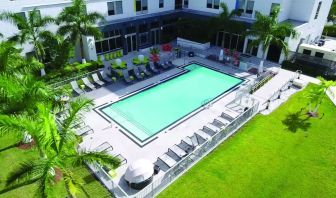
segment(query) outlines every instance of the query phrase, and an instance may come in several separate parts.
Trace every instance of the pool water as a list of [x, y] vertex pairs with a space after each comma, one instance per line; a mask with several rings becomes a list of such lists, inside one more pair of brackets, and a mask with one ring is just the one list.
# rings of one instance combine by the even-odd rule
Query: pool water
[[241, 79], [195, 64], [184, 67], [189, 71], [177, 77], [171, 79], [162, 83], [119, 101], [101, 109], [103, 113], [123, 127], [130, 135], [142, 142], [147, 140], [164, 129], [171, 125], [220, 95], [241, 83]]

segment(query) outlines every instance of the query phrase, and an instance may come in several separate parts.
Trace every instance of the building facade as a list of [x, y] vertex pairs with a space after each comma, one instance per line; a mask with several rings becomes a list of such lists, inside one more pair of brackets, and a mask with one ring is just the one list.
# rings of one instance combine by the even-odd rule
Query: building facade
[[[288, 40], [290, 51], [297, 51], [299, 44], [315, 42], [320, 38], [332, 1], [333, 0], [87, 0], [87, 5], [86, 7], [88, 12], [96, 11], [102, 14], [106, 20], [97, 24], [101, 30], [104, 38], [96, 42], [96, 50], [97, 54], [101, 54], [121, 49], [126, 53], [134, 51], [154, 45], [163, 43], [175, 38], [177, 34], [175, 26], [177, 19], [184, 17], [193, 17], [206, 18], [215, 16], [221, 13], [220, 3], [225, 2], [230, 10], [241, 10], [241, 16], [236, 16], [234, 20], [242, 21], [249, 24], [253, 23], [257, 11], [263, 14], [269, 14], [274, 6], [281, 6], [281, 12], [279, 18], [279, 22], [286, 21], [293, 23], [299, 34], [298, 38]], [[71, 0], [5, 0], [0, 2], [0, 11], [8, 11], [22, 14], [24, 16], [35, 8], [39, 10], [42, 16], [47, 16], [56, 17], [66, 7], [71, 5]], [[248, 53], [261, 57], [262, 53], [262, 46], [250, 50], [248, 43], [252, 38], [244, 38], [242, 46], [238, 49], [238, 45], [230, 46], [228, 48], [235, 48], [241, 52]], [[235, 43], [231, 40], [238, 39], [224, 32], [218, 33], [212, 44], [223, 47], [229, 46], [226, 41], [230, 40], [230, 43]], [[9, 23], [0, 21], [0, 31], [6, 39], [19, 31], [17, 27]], [[275, 46], [270, 46], [268, 59], [275, 61], [279, 61], [283, 60], [284, 56], [280, 49]], [[29, 52], [33, 50], [31, 46], [27, 44], [23, 46], [25, 52]], [[52, 31], [56, 31], [58, 26], [50, 24], [47, 28]]]

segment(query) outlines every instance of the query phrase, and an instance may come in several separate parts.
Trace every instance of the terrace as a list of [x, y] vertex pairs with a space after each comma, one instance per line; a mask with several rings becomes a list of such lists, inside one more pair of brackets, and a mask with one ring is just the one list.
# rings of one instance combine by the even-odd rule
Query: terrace
[[[129, 187], [124, 179], [124, 175], [128, 166], [139, 159], [145, 159], [159, 166], [161, 170], [158, 175], [154, 176], [154, 181], [159, 180], [172, 170], [172, 168], [163, 164], [158, 158], [174, 145], [179, 143], [188, 136], [191, 137], [200, 129], [210, 123], [214, 124], [214, 120], [226, 109], [230, 109], [240, 114], [243, 113], [244, 107], [251, 108], [260, 103], [259, 108], [261, 110], [265, 108], [265, 102], [279, 91], [283, 86], [292, 86], [286, 84], [296, 77], [297, 73], [280, 70], [275, 63], [265, 64], [265, 71], [270, 71], [278, 74], [266, 84], [269, 85], [262, 88], [253, 95], [249, 95], [248, 91], [258, 80], [257, 74], [242, 70], [230, 63], [223, 64], [223, 62], [210, 60], [204, 57], [221, 53], [218, 48], [213, 47], [209, 50], [205, 51], [192, 49], [198, 55], [194, 57], [183, 56], [181, 59], [170, 53], [161, 53], [162, 61], [171, 60], [175, 67], [143, 80], [130, 85], [119, 81], [95, 90], [85, 93], [85, 96], [95, 101], [95, 110], [90, 112], [86, 115], [85, 123], [93, 129], [94, 133], [84, 136], [81, 148], [87, 150], [93, 150], [105, 143], [107, 143], [112, 146], [114, 155], [120, 155], [125, 160], [123, 165], [118, 168], [113, 176], [109, 175], [107, 171], [90, 166], [106, 186], [117, 196], [134, 195], [138, 195], [139, 191]], [[210, 102], [171, 126], [165, 129], [143, 144], [129, 137], [122, 126], [105, 116], [99, 109], [102, 107], [121, 100], [135, 93], [138, 93], [168, 78], [178, 75], [182, 72], [181, 66], [187, 65], [195, 62], [205, 65], [227, 74], [244, 79], [244, 81], [238, 88], [231, 91]], [[148, 52], [138, 52], [122, 57], [122, 61], [127, 62], [127, 70], [133, 69], [132, 59], [140, 53], [148, 57]], [[288, 89], [282, 91], [283, 96], [281, 101], [271, 107], [268, 111], [271, 112], [291, 95], [300, 89]], [[242, 56], [246, 60], [250, 60], [248, 68], [254, 68], [258, 70], [257, 58]], [[112, 63], [111, 61], [105, 61], [105, 69], [108, 69]], [[191, 48], [185, 47], [182, 51], [185, 56], [190, 49]], [[304, 77], [308, 82], [310, 79]]]

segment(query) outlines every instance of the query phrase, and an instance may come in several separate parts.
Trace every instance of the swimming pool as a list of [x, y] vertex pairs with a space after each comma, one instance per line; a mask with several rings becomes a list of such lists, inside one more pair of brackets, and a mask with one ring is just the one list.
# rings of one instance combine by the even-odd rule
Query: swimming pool
[[241, 79], [231, 76], [197, 64], [192, 64], [184, 67], [188, 72], [178, 76], [152, 87], [104, 107], [99, 109], [108, 117], [116, 122], [127, 131], [127, 133], [141, 142], [145, 141], [202, 106], [243, 82]]

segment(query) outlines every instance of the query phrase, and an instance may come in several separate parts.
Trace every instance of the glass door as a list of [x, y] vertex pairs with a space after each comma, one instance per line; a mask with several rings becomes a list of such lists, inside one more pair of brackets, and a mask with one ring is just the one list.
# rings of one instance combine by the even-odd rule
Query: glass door
[[132, 34], [130, 34], [126, 35], [127, 50], [128, 54], [130, 52], [136, 51], [137, 49], [137, 44], [136, 33]]
[[160, 29], [158, 28], [154, 29], [151, 29], [151, 39], [152, 45], [159, 45], [160, 43]]

